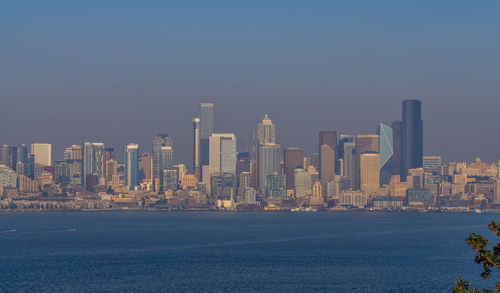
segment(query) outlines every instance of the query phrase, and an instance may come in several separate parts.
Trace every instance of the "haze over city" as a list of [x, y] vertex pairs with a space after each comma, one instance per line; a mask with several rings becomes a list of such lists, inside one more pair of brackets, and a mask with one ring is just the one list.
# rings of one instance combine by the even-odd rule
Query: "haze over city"
[[219, 1], [203, 3], [161, 1], [148, 3], [122, 2], [118, 5], [97, 2], [71, 3], [54, 1], [26, 4], [16, 1], [8, 1], [1, 4], [0, 32], [2, 36], [0, 78], [0, 132], [3, 143], [12, 145], [42, 141], [52, 143], [55, 160], [61, 158], [65, 147], [87, 141], [102, 141], [122, 153], [124, 145], [132, 141], [138, 143], [143, 151], [151, 150], [152, 137], [158, 133], [168, 132], [175, 141], [175, 162], [190, 162], [191, 118], [197, 115], [198, 103], [207, 101], [215, 103], [215, 128], [217, 132], [235, 132], [238, 138], [238, 151], [248, 151], [256, 124], [267, 113], [277, 125], [277, 137], [281, 145], [303, 147], [307, 153], [317, 150], [317, 134], [319, 130], [332, 129], [342, 133], [374, 133], [379, 122], [390, 123], [401, 118], [401, 100], [411, 98], [422, 99], [424, 127], [424, 155], [441, 155], [444, 161], [462, 160], [471, 161], [478, 156], [489, 163], [498, 160], [499, 135], [493, 135], [500, 125], [495, 117], [500, 106], [498, 77], [500, 40], [497, 30], [500, 24], [496, 12], [500, 4], [493, 1], [470, 2], [466, 1], [375, 2], [371, 1], [316, 1], [312, 3], [300, 1], [242, 2]]

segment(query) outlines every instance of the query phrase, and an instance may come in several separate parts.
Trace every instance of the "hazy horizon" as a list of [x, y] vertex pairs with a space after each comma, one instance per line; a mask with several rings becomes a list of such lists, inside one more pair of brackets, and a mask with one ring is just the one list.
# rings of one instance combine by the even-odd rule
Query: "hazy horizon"
[[189, 164], [191, 160], [192, 118], [196, 116], [201, 101], [215, 102], [215, 132], [236, 132], [239, 151], [248, 150], [253, 129], [266, 113], [276, 123], [278, 142], [284, 147], [303, 147], [307, 153], [317, 151], [319, 130], [335, 130], [339, 133], [375, 133], [378, 122], [390, 123], [401, 118], [401, 101], [413, 97], [422, 100], [422, 118], [424, 122], [424, 155], [441, 155], [444, 161], [471, 161], [477, 156], [490, 163], [499, 160], [500, 135], [495, 132], [500, 125], [495, 118], [500, 107], [498, 75], [500, 44], [498, 10], [500, 2], [434, 1], [405, 2], [389, 1], [343, 1], [203, 2], [169, 1], [104, 3], [93, 1], [78, 3], [60, 1], [30, 2], [7, 1], [0, 4], [0, 32], [3, 37], [0, 49], [0, 144], [48, 142], [53, 144], [53, 159], [61, 158], [64, 147], [89, 141], [98, 141], [115, 148], [120, 161], [126, 143], [137, 142], [142, 152], [151, 152], [152, 139], [158, 133], [169, 133], [174, 139], [175, 161]]

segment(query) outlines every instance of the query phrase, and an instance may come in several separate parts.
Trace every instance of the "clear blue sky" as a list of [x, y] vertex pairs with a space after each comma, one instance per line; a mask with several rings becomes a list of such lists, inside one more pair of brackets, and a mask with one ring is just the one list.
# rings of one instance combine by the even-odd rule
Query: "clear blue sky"
[[198, 112], [198, 102], [211, 100], [216, 103], [216, 131], [236, 131], [241, 150], [247, 150], [252, 129], [266, 113], [277, 123], [278, 139], [284, 146], [300, 146], [309, 151], [316, 151], [318, 130], [335, 130], [346, 133], [374, 133], [378, 122], [388, 123], [401, 118], [401, 101], [406, 98], [420, 98], [423, 102], [424, 136], [424, 154], [441, 154], [447, 160], [471, 160], [477, 155], [491, 162], [500, 158], [500, 16], [500, 1], [286, 1], [105, 1], [1, 1], [0, 9], [0, 144], [14, 144], [47, 141], [55, 144], [54, 157], [60, 158], [63, 147], [89, 140], [103, 142], [122, 152], [125, 144], [135, 142], [150, 153], [152, 137], [159, 132], [169, 132], [174, 138], [177, 161], [190, 161], [191, 119]]

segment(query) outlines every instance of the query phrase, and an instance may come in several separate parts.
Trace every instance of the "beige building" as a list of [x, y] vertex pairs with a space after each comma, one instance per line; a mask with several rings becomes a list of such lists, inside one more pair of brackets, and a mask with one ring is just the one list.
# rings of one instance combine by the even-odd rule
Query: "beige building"
[[153, 169], [153, 157], [148, 153], [143, 153], [139, 159], [139, 170], [143, 169], [144, 175], [144, 180], [148, 181], [152, 181]]
[[196, 187], [198, 181], [196, 176], [191, 174], [188, 174], [184, 175], [181, 181], [182, 187], [184, 189], [186, 189]]
[[320, 181], [315, 181], [313, 185], [312, 192], [311, 203], [316, 204], [323, 204], [324, 202], [324, 200], [322, 192], [322, 185]]
[[406, 196], [406, 192], [408, 188], [408, 183], [406, 182], [401, 182], [400, 179], [400, 175], [393, 175], [391, 178], [389, 186], [389, 192], [390, 196], [397, 196], [402, 197]]
[[362, 192], [369, 194], [374, 194], [379, 191], [380, 183], [380, 154], [376, 153], [363, 153], [360, 157], [360, 169], [361, 185], [360, 187]]
[[51, 166], [52, 162], [51, 153], [51, 144], [47, 143], [35, 143], [31, 144], [31, 153], [35, 155], [35, 164], [38, 164], [42, 166]]

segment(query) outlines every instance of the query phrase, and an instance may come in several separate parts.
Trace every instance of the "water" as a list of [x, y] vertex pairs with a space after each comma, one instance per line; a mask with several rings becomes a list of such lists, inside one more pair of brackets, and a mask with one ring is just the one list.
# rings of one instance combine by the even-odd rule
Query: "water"
[[[486, 225], [492, 220], [500, 220], [499, 214], [427, 213], [429, 214], [363, 212], [349, 213], [279, 213], [155, 212], [49, 212], [45, 213], [0, 213], [0, 291], [59, 292], [91, 291], [182, 292], [449, 292], [458, 273], [478, 286], [486, 286], [486, 282], [480, 280], [480, 267], [474, 263], [474, 251], [467, 246], [464, 240], [470, 232], [480, 232], [494, 240]], [[498, 273], [491, 278], [498, 280]]]

